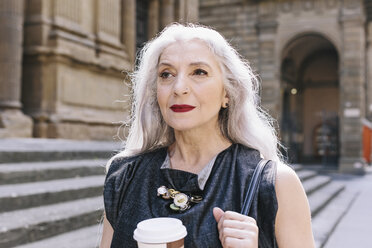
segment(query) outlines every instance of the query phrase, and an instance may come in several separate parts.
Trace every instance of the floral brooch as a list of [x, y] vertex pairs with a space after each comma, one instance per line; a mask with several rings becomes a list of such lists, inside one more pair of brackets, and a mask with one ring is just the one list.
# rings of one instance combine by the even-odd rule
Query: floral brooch
[[191, 206], [191, 204], [195, 204], [201, 202], [202, 198], [201, 196], [196, 195], [192, 195], [184, 193], [181, 192], [174, 189], [168, 188], [165, 186], [160, 186], [157, 190], [157, 196], [161, 197], [166, 200], [173, 199], [173, 203], [170, 204], [170, 208], [174, 211], [178, 211], [182, 212], [188, 210]]

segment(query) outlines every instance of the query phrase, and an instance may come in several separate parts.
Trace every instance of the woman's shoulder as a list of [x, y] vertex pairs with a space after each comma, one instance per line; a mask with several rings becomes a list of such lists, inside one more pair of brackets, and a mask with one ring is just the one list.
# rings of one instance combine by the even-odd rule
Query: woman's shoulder
[[[277, 177], [275, 186], [277, 199], [279, 207], [276, 219], [275, 230], [276, 228], [276, 236], [280, 247], [284, 245], [292, 247], [300, 247], [299, 246], [313, 247], [313, 241], [311, 229], [311, 216], [309, 204], [303, 187], [299, 178], [294, 170], [289, 166], [282, 163], [279, 163], [277, 167]], [[287, 238], [291, 236], [291, 240]]]
[[[294, 170], [288, 165], [281, 162], [277, 162], [276, 175], [276, 184], [277, 194], [281, 194], [286, 195], [290, 197], [292, 196], [296, 196], [298, 193], [302, 194], [303, 192], [303, 188], [300, 180], [298, 176]], [[298, 191], [294, 194], [287, 195], [288, 191]]]
[[234, 151], [236, 152], [236, 156], [238, 160], [240, 160], [245, 163], [252, 164], [250, 165], [255, 166], [261, 159], [260, 153], [258, 150], [248, 146], [241, 144], [237, 143], [233, 145], [235, 146], [235, 147]]

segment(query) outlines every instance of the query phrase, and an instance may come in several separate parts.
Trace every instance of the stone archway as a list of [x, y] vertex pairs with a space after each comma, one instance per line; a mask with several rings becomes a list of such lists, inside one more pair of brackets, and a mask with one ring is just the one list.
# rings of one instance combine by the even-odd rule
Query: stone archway
[[280, 76], [281, 82], [282, 102], [281, 135], [285, 146], [289, 148], [288, 155], [290, 162], [301, 163], [321, 163], [325, 165], [336, 165], [339, 157], [339, 111], [340, 107], [339, 75], [338, 71], [339, 65], [339, 58], [338, 53], [334, 45], [326, 38], [319, 34], [311, 33], [298, 36], [289, 42], [283, 50], [281, 58]]

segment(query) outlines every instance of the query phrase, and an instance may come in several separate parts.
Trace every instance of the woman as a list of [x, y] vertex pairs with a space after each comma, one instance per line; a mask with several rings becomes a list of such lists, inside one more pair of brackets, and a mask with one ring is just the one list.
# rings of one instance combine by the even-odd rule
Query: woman
[[[124, 151], [114, 157], [109, 163], [104, 192], [105, 209], [104, 228], [101, 247], [137, 247], [132, 236], [138, 222], [149, 218], [167, 216], [181, 219], [188, 232], [184, 247], [314, 247], [308, 202], [300, 182], [294, 171], [282, 163], [277, 139], [269, 118], [258, 106], [258, 81], [249, 66], [218, 32], [202, 26], [173, 24], [166, 28], [160, 35], [145, 46], [141, 53], [139, 66], [133, 77], [134, 100], [131, 127]], [[261, 157], [272, 160], [264, 170], [259, 192], [248, 216], [240, 214], [245, 194], [254, 170]], [[174, 200], [168, 189], [176, 191], [186, 198]]]

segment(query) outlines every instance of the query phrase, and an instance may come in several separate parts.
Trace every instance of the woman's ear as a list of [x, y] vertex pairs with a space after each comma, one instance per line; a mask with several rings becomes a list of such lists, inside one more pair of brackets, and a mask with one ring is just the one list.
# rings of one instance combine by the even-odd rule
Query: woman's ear
[[224, 98], [222, 102], [222, 106], [223, 108], [227, 108], [229, 103], [229, 98], [226, 91], [224, 91]]

